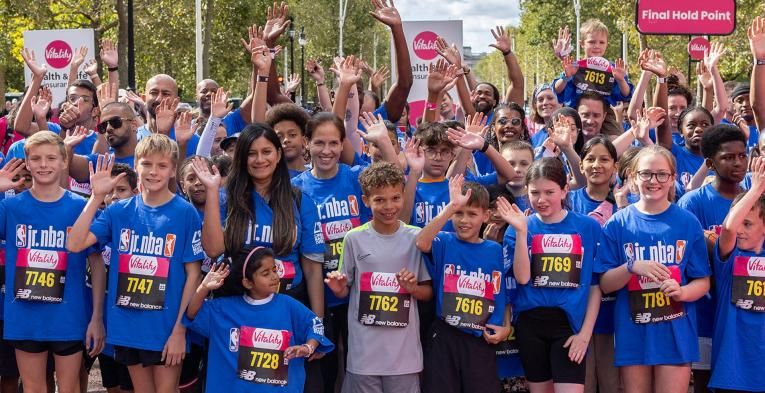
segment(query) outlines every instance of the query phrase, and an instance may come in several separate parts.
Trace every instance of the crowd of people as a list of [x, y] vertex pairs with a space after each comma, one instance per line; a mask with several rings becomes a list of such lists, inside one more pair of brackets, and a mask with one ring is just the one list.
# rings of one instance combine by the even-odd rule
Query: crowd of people
[[[441, 38], [436, 42], [440, 58], [429, 66], [425, 113], [411, 119], [407, 99], [414, 80], [401, 18], [391, 1], [373, 0], [372, 18], [390, 28], [397, 77], [385, 95], [381, 90], [389, 70], [374, 70], [352, 55], [334, 60], [327, 73], [319, 61], [309, 61], [307, 70], [316, 87], [317, 105], [311, 111], [295, 104], [278, 82], [274, 58], [281, 49], [277, 42], [289, 24], [287, 5], [273, 4], [263, 25], [251, 25], [242, 44], [251, 57], [252, 73], [248, 94], [234, 110], [225, 89], [209, 78], [196, 85], [196, 108], [180, 102], [176, 80], [162, 73], [149, 78], [142, 94], [120, 90], [117, 47], [105, 39], [98, 54], [109, 75], [102, 82], [96, 62], [83, 65], [85, 49], [75, 52], [65, 101], [56, 104], [43, 84], [47, 70], [27, 48], [21, 54], [33, 77], [27, 91], [0, 123], [8, 129], [0, 178], [0, 238], [3, 242], [0, 361], [0, 392], [84, 392], [91, 367], [97, 359], [106, 391], [116, 392], [476, 392], [587, 393], [702, 392], [755, 392], [764, 391], [765, 273], [765, 136], [758, 133], [765, 119], [765, 19], [759, 17], [747, 28], [753, 63], [750, 82], [722, 81], [718, 67], [726, 48], [715, 42], [697, 66], [698, 100], [680, 71], [665, 62], [660, 52], [646, 48], [636, 59], [641, 71], [636, 85], [630, 81], [623, 59], [607, 60], [608, 27], [594, 19], [581, 26], [581, 42], [573, 43], [567, 27], [552, 42], [562, 70], [557, 79], [534, 87], [532, 97], [524, 97], [524, 78], [505, 28], [491, 30], [511, 82], [506, 92], [476, 78], [455, 47]], [[571, 44], [583, 46], [584, 59], [571, 58]], [[651, 103], [643, 102], [652, 82], [655, 92]]]

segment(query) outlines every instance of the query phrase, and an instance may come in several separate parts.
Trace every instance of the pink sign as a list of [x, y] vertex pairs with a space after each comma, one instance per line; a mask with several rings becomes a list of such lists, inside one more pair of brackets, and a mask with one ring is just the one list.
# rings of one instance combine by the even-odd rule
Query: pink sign
[[672, 35], [728, 35], [734, 32], [736, 23], [736, 7], [735, 0], [638, 0], [636, 8], [636, 25], [639, 32], [643, 34]]
[[694, 37], [688, 44], [687, 48], [689, 56], [693, 60], [702, 60], [704, 57], [705, 51], [709, 50], [710, 46], [710, 42], [706, 38], [702, 37]]
[[60, 69], [68, 66], [72, 58], [72, 52], [71, 48], [67, 42], [60, 40], [54, 40], [48, 44], [45, 50], [45, 58], [47, 63], [53, 68]]
[[438, 56], [436, 42], [438, 35], [431, 31], [423, 31], [415, 37], [413, 44], [413, 51], [421, 60], [432, 60]]

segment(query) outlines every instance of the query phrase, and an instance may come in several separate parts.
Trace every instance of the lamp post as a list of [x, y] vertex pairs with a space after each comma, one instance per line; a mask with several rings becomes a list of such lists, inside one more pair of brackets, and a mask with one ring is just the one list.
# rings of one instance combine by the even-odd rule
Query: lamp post
[[580, 23], [581, 5], [580, 0], [574, 0], [574, 7], [576, 18], [576, 42], [575, 44], [577, 52], [577, 60], [581, 58], [580, 55]]
[[133, 13], [133, 0], [128, 0], [127, 5], [127, 25], [128, 57], [127, 61], [128, 73], [128, 88], [136, 89], [135, 74], [135, 59], [134, 36]]
[[301, 73], [301, 95], [300, 93], [301, 100], [300, 104], [305, 107], [305, 103], [304, 101], [307, 96], [305, 96], [306, 92], [305, 91], [305, 73], [304, 52], [305, 46], [307, 42], [304, 31], [304, 26], [301, 26], [298, 43], [299, 43], [301, 51], [301, 65], [300, 69]]
[[295, 33], [294, 28], [294, 24], [290, 23], [289, 29], [290, 49], [290, 74], [294, 74], [294, 37]]

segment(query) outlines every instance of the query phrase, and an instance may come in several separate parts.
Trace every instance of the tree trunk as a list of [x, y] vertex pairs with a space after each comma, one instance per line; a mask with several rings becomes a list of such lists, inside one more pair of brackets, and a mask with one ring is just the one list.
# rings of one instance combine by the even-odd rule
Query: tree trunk
[[214, 15], [214, 0], [207, 0], [204, 21], [203, 37], [202, 56], [202, 78], [207, 79], [210, 73], [209, 64], [209, 56], [212, 37], [212, 23]]
[[[6, 67], [4, 62], [0, 62], [0, 113], [4, 111], [5, 105], [6, 81], [5, 77]], [[0, 134], [4, 131], [0, 130]]]
[[121, 86], [128, 86], [128, 61], [127, 56], [128, 52], [127, 7], [127, 3], [123, 0], [116, 0], [116, 9], [118, 16], [118, 39], [119, 61], [118, 65], [119, 67], [119, 78]]
[[[652, 106], [653, 100], [652, 98], [653, 96], [651, 85], [649, 84], [646, 90], [644, 97], [645, 108]], [[641, 52], [648, 47], [647, 38], [644, 34], [639, 34], [639, 46], [640, 52]]]

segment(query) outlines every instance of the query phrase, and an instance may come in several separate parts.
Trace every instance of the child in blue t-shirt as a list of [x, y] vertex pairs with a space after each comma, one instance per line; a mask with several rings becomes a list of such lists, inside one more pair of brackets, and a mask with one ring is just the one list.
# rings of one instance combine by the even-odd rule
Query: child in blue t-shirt
[[[243, 250], [231, 259], [231, 264], [216, 264], [197, 288], [186, 311], [184, 323], [190, 329], [209, 339], [206, 386], [208, 392], [252, 391], [257, 392], [302, 392], [305, 383], [304, 360], [315, 353], [326, 353], [334, 350], [334, 345], [324, 337], [324, 329], [321, 319], [298, 301], [289, 296], [278, 294], [280, 281], [273, 251], [268, 248], [256, 247], [251, 250]], [[228, 274], [232, 274], [239, 286], [240, 295], [219, 297], [211, 300], [205, 300], [212, 291], [220, 288]]]
[[600, 225], [592, 218], [564, 209], [568, 188], [566, 173], [560, 160], [553, 158], [543, 158], [533, 163], [526, 177], [531, 201], [536, 213], [528, 217], [517, 207], [502, 199], [498, 201], [498, 212], [509, 225], [504, 237], [505, 265], [512, 267], [512, 273], [518, 283], [517, 295], [514, 304], [517, 315], [518, 345], [523, 366], [531, 388], [536, 391], [549, 391], [564, 385], [585, 385], [585, 357], [592, 334], [601, 301], [601, 293], [596, 280], [592, 279], [593, 260], [600, 231]]
[[[88, 298], [85, 280], [88, 255], [99, 252], [91, 249], [69, 252], [65, 249], [68, 232], [85, 204], [84, 199], [60, 187], [60, 180], [66, 169], [66, 149], [61, 137], [49, 131], [39, 131], [27, 139], [24, 148], [27, 167], [33, 178], [31, 189], [0, 202], [0, 238], [5, 239], [5, 259], [14, 262], [5, 264], [4, 275], [6, 294], [14, 294], [4, 297], [4, 325], [3, 338], [16, 349], [16, 358], [23, 385], [30, 391], [46, 391], [46, 366], [50, 351], [54, 355], [58, 388], [62, 391], [77, 391], [79, 384], [79, 372], [85, 348], [92, 358], [103, 350], [104, 331], [102, 314], [104, 279], [103, 265], [92, 263], [92, 280], [95, 296]], [[0, 190], [5, 191], [23, 183], [23, 179], [12, 180], [24, 164], [21, 160], [11, 160], [1, 172]]]
[[[432, 325], [425, 358], [424, 392], [441, 392], [444, 386], [450, 386], [453, 390], [500, 391], [497, 375], [495, 345], [507, 339], [510, 332], [510, 325], [505, 325], [505, 307], [506, 299], [503, 278], [504, 267], [501, 246], [496, 242], [480, 239], [480, 228], [489, 218], [489, 196], [485, 188], [475, 183], [464, 183], [463, 175], [455, 175], [449, 182], [449, 203], [416, 237], [416, 247], [429, 256], [426, 260], [433, 285], [436, 301], [436, 318]], [[450, 218], [456, 232], [438, 232]]]
[[635, 203], [617, 212], [605, 225], [596, 256], [595, 273], [601, 273], [600, 286], [604, 293], [617, 292], [615, 312], [615, 365], [619, 368], [625, 386], [663, 386], [669, 391], [686, 391], [690, 377], [690, 362], [699, 360], [694, 302], [708, 292], [710, 285], [710, 271], [701, 226], [693, 215], [671, 203], [671, 193], [674, 189], [675, 171], [672, 154], [662, 147], [652, 145], [641, 149], [634, 158], [632, 176], [634, 187], [639, 191], [640, 199]]
[[[421, 176], [417, 182], [410, 219], [404, 221], [419, 227], [423, 227], [433, 220], [445, 207], [449, 201], [448, 181], [445, 176], [454, 155], [454, 144], [448, 139], [446, 126], [440, 123], [429, 123], [420, 127], [415, 137], [424, 155], [424, 164]], [[449, 223], [445, 230], [454, 230]]]
[[141, 195], [111, 204], [93, 223], [95, 212], [123, 175], [111, 177], [113, 161], [101, 156], [96, 169], [91, 175], [92, 196], [70, 233], [67, 248], [71, 250], [80, 250], [95, 243], [112, 245], [111, 266], [119, 266], [109, 271], [109, 295], [107, 300], [108, 328], [107, 342], [115, 346], [115, 359], [120, 363], [127, 365], [136, 391], [162, 390], [177, 384], [184, 355], [187, 351], [186, 329], [180, 321], [200, 277], [200, 262], [204, 257], [201, 244], [201, 222], [193, 206], [168, 189], [169, 181], [175, 176], [178, 157], [177, 145], [164, 135], [153, 134], [142, 139], [137, 145], [135, 154], [137, 172], [142, 189]]
[[685, 143], [681, 146], [673, 143], [670, 150], [675, 157], [677, 170], [676, 187], [676, 198], [680, 198], [686, 191], [686, 189], [694, 175], [704, 163], [704, 159], [701, 149], [701, 140], [706, 129], [714, 125], [714, 119], [711, 113], [706, 109], [702, 107], [688, 107], [679, 116], [678, 122], [680, 131], [684, 138]]
[[737, 196], [723, 223], [714, 251], [715, 288], [718, 301], [715, 318], [712, 354], [712, 373], [709, 387], [717, 391], [760, 392], [765, 384], [765, 368], [762, 362], [762, 355], [765, 351], [765, 342], [762, 338], [762, 329], [765, 322], [765, 305], [762, 294], [765, 273], [765, 254], [763, 247], [765, 238], [765, 159], [758, 157], [752, 161], [752, 189]]

